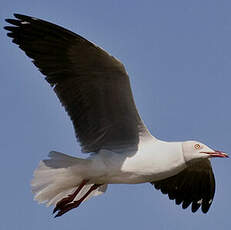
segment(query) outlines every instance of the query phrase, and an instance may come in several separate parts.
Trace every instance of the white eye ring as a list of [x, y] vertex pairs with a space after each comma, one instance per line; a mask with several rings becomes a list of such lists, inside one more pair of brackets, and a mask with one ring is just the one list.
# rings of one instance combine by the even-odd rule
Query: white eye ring
[[201, 148], [200, 144], [195, 144], [194, 147], [196, 149], [200, 149]]

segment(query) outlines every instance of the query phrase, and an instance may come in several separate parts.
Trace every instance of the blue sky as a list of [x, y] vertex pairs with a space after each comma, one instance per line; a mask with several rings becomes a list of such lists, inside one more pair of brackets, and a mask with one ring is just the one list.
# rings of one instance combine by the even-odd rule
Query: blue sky
[[[231, 108], [230, 104], [231, 92], [230, 88], [231, 84], [231, 2], [223, 0], [202, 0], [128, 1], [119, 0], [115, 1], [105, 0], [93, 1], [85, 0], [47, 1], [43, 0], [35, 1], [23, 0], [19, 1], [1, 0], [0, 14], [1, 27], [5, 25], [4, 19], [10, 17], [16, 12], [41, 18], [63, 26], [85, 37], [105, 49], [124, 63], [129, 74], [136, 103], [142, 117], [152, 134], [161, 139], [169, 141], [195, 139], [203, 142], [215, 149], [231, 152]], [[60, 218], [54, 219], [51, 214], [52, 209], [36, 203], [33, 199], [29, 184], [34, 170], [40, 160], [45, 158], [50, 150], [54, 150], [81, 157], [79, 146], [75, 139], [71, 122], [54, 94], [39, 72], [19, 48], [12, 44], [5, 31], [0, 28], [1, 63], [0, 74], [1, 78], [0, 91], [1, 116], [0, 121], [1, 130], [0, 135], [1, 157], [0, 177], [1, 185], [1, 214], [0, 229], [34, 229], [66, 229], [134, 229], [227, 229], [231, 227], [230, 216], [231, 173], [230, 160], [216, 159], [212, 162], [216, 180], [216, 194], [211, 208], [207, 215], [198, 212], [194, 215], [188, 210], [183, 210], [172, 201], [148, 184], [134, 185], [111, 185], [104, 195], [92, 199]]]

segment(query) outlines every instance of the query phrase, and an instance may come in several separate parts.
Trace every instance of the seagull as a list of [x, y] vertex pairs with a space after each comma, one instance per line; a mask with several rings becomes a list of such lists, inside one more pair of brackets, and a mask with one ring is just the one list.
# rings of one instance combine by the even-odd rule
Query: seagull
[[54, 91], [70, 117], [73, 123], [77, 139], [80, 143], [82, 152], [89, 154], [87, 158], [79, 158], [67, 155], [63, 153], [50, 151], [48, 159], [42, 160], [34, 173], [31, 185], [35, 200], [48, 206], [53, 205], [55, 217], [59, 217], [70, 210], [76, 208], [83, 202], [94, 196], [102, 194], [106, 191], [108, 184], [127, 184], [150, 183], [158, 190], [165, 194], [178, 205], [182, 204], [182, 208], [185, 209], [190, 206], [192, 212], [196, 212], [201, 206], [202, 213], [207, 213], [212, 203], [215, 192], [215, 180], [210, 161], [211, 157], [227, 158], [228, 154], [215, 150], [200, 142], [192, 140], [188, 141], [168, 142], [158, 139], [149, 132], [139, 115], [133, 98], [128, 75], [123, 64], [117, 59], [99, 47], [79, 35], [59, 26], [37, 18], [19, 14], [14, 14], [15, 18], [5, 20], [12, 25], [3, 27], [10, 32], [6, 33], [26, 54], [43, 75]]

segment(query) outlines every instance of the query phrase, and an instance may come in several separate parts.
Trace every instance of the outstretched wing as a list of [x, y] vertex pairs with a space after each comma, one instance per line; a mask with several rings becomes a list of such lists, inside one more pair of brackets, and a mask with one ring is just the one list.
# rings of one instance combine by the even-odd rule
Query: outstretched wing
[[215, 192], [215, 182], [214, 175], [212, 170], [210, 160], [202, 160], [194, 163], [178, 174], [163, 180], [155, 182], [152, 182], [156, 189], [161, 191], [164, 194], [168, 194], [170, 200], [175, 200], [176, 204], [179, 205], [182, 203], [182, 208], [185, 209], [191, 204], [191, 208], [192, 212], [196, 212], [200, 207], [203, 213], [207, 213], [212, 203]]
[[139, 116], [133, 98], [130, 86], [129, 79], [123, 64], [100, 48], [78, 35], [61, 27], [39, 19], [23, 15], [15, 14], [16, 19], [7, 19], [5, 20], [12, 25], [4, 28], [9, 31], [8, 35], [29, 57], [33, 59], [33, 62], [46, 77], [45, 79], [50, 83], [72, 120], [77, 136], [81, 144], [83, 152], [96, 152], [102, 148], [108, 148], [110, 149], [133, 145], [137, 145], [141, 133], [143, 135], [148, 133]]

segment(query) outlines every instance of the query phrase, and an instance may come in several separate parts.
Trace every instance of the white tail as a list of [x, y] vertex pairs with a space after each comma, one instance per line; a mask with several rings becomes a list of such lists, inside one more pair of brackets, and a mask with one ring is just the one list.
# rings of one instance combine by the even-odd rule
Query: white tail
[[[57, 204], [57, 202], [71, 194], [75, 191], [81, 182], [85, 179], [89, 179], [89, 174], [88, 170], [89, 166], [89, 159], [82, 159], [66, 155], [65, 154], [53, 151], [49, 153], [50, 159], [44, 160], [40, 162], [38, 168], [34, 172], [34, 177], [31, 183], [32, 191], [35, 194], [34, 199], [41, 203], [46, 203], [48, 206]], [[100, 195], [106, 191], [107, 185], [103, 185], [91, 193], [85, 200], [89, 199], [90, 197]], [[74, 200], [78, 200], [88, 191], [92, 184], [86, 184], [81, 190]]]

